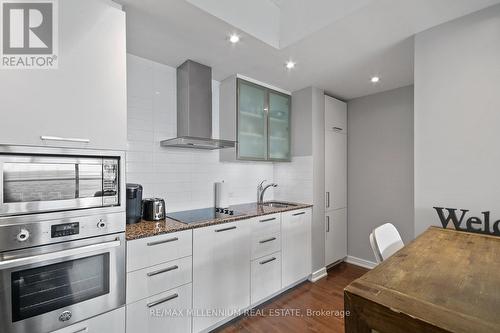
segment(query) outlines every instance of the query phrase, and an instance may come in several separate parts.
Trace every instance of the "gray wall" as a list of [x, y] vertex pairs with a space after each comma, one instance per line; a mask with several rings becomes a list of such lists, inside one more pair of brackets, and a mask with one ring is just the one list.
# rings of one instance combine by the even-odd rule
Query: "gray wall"
[[369, 242], [369, 234], [377, 226], [387, 222], [393, 223], [401, 234], [403, 241], [407, 242], [414, 238], [413, 199], [414, 190], [413, 183], [413, 85], [393, 90], [348, 101], [348, 255], [370, 261], [375, 261]]
[[479, 216], [482, 211], [491, 211], [491, 222], [500, 219], [500, 146], [500, 5], [498, 5], [450, 22], [417, 35], [415, 47], [415, 234], [420, 234], [430, 225], [440, 225], [438, 217], [432, 206], [470, 209], [470, 216]]
[[[302, 179], [312, 179], [311, 201], [314, 206], [311, 230], [312, 250], [312, 271], [315, 272], [325, 266], [325, 253], [324, 194], [325, 188], [324, 177], [325, 173], [324, 146], [324, 90], [313, 87], [308, 87], [292, 94], [292, 162], [286, 167], [298, 170], [291, 170], [289, 169], [285, 172], [299, 174]], [[275, 168], [275, 177], [277, 179], [282, 178], [276, 171], [281, 169]], [[296, 182], [297, 178], [290, 181]], [[286, 198], [286, 192], [282, 194]]]

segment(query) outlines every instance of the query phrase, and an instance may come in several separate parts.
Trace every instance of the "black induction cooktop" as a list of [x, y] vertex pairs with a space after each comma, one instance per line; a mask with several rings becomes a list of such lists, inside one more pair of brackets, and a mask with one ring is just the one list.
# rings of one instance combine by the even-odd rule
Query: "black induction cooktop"
[[245, 214], [229, 209], [216, 208], [210, 207], [212, 208], [207, 208], [168, 213], [167, 217], [178, 221], [183, 223], [190, 224], [199, 223], [215, 219], [227, 218], [235, 216], [241, 216]]

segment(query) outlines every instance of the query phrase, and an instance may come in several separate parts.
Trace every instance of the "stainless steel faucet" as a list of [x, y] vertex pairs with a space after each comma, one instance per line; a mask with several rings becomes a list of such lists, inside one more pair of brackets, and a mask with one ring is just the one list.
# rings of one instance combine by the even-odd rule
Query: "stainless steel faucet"
[[263, 180], [259, 185], [257, 188], [257, 204], [263, 204], [263, 198], [266, 190], [271, 187], [278, 187], [278, 184], [274, 183], [272, 183], [264, 187], [263, 184], [268, 180]]

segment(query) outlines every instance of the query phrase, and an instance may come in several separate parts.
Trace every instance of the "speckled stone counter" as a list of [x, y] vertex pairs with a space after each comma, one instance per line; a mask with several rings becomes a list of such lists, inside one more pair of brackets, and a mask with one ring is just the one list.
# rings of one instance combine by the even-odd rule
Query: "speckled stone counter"
[[157, 222], [143, 221], [135, 224], [127, 225], [126, 230], [126, 239], [131, 240], [159, 235], [179, 231], [203, 227], [216, 224], [221, 224], [241, 220], [248, 219], [253, 217], [301, 209], [312, 207], [310, 204], [288, 203], [294, 205], [285, 208], [279, 207], [274, 207], [259, 205], [255, 203], [230, 206], [230, 209], [243, 215], [234, 216], [230, 216], [226, 218], [214, 219], [191, 224], [185, 224], [169, 218]]

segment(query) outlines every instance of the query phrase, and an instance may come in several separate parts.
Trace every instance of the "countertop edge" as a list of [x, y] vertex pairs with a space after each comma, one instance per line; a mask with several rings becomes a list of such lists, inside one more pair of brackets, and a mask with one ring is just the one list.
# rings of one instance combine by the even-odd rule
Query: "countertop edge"
[[[295, 206], [284, 208], [273, 208], [272, 210], [260, 213], [245, 213], [241, 215], [218, 220], [211, 220], [194, 224], [186, 224], [168, 218], [158, 222], [142, 221], [135, 224], [130, 224], [126, 226], [126, 241], [132, 241], [157, 236], [167, 234], [201, 228], [213, 225], [224, 224], [249, 219], [256, 217], [263, 216], [297, 210], [308, 208], [313, 208], [312, 204], [293, 203]], [[160, 226], [151, 231], [153, 225], [158, 223], [171, 224], [170, 226]], [[244, 205], [235, 205], [234, 207], [236, 208]], [[254, 205], [253, 203], [247, 205]]]

